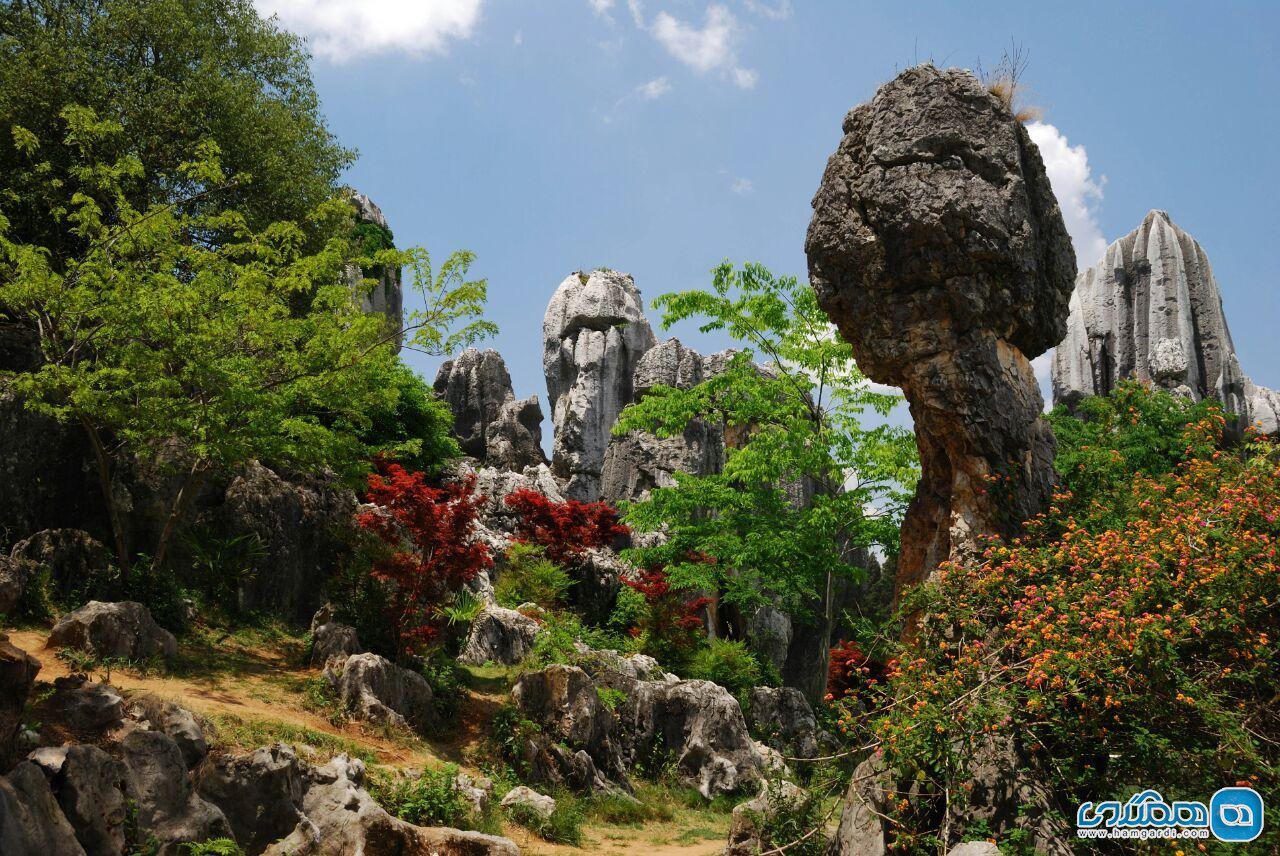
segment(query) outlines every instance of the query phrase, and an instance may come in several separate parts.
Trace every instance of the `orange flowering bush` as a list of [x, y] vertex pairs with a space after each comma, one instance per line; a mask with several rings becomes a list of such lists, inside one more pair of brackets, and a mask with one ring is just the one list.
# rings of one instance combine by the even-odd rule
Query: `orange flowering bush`
[[[1124, 478], [1088, 479], [1088, 465], [1072, 474], [1080, 493], [1065, 491], [1011, 543], [992, 543], [977, 563], [943, 566], [935, 582], [917, 587], [903, 598], [902, 613], [927, 616], [905, 650], [875, 713], [850, 705], [838, 719], [843, 731], [862, 740], [869, 734], [896, 770], [919, 784], [915, 795], [900, 805], [904, 830], [940, 815], [942, 798], [964, 800], [966, 785], [958, 761], [979, 734], [1011, 731], [1027, 754], [1035, 756], [1069, 821], [1078, 801], [1120, 798], [1142, 787], [1157, 787], [1166, 798], [1206, 799], [1219, 788], [1245, 781], [1264, 794], [1277, 794], [1280, 727], [1278, 640], [1280, 636], [1280, 445], [1258, 437], [1223, 449], [1223, 418], [1211, 408], [1195, 407], [1162, 460]], [[1077, 460], [1116, 461], [1107, 448], [1080, 449], [1069, 442], [1063, 453]], [[1122, 394], [1135, 400], [1136, 427], [1145, 406], [1166, 394], [1128, 389]], [[1267, 828], [1274, 837], [1278, 818], [1268, 817]], [[1259, 853], [1278, 842], [1258, 840]]]

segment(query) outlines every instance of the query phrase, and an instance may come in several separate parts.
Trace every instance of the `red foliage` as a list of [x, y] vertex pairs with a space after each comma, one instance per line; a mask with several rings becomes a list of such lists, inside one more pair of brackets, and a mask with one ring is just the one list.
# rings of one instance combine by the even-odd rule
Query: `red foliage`
[[616, 536], [626, 534], [629, 530], [619, 522], [617, 509], [605, 502], [586, 503], [574, 500], [554, 502], [538, 491], [526, 487], [507, 494], [503, 502], [520, 516], [516, 534], [520, 540], [540, 546], [551, 561], [561, 564], [570, 564], [586, 550], [610, 544]]
[[836, 646], [830, 649], [828, 671], [827, 692], [829, 700], [837, 699], [856, 694], [876, 684], [883, 684], [888, 676], [889, 670], [886, 665], [868, 656], [853, 641], [841, 640]]
[[425, 473], [406, 471], [402, 466], [379, 458], [375, 462], [377, 471], [368, 477], [368, 500], [379, 508], [358, 515], [357, 523], [392, 548], [390, 555], [376, 562], [371, 571], [374, 578], [391, 586], [390, 620], [399, 655], [413, 653], [439, 634], [437, 610], [450, 596], [492, 563], [487, 546], [472, 540], [479, 509], [486, 497], [475, 493], [475, 475], [438, 489], [425, 484]]
[[672, 589], [664, 571], [651, 569], [643, 572], [638, 579], [622, 578], [623, 583], [643, 596], [649, 608], [641, 627], [632, 628], [632, 635], [647, 633], [655, 646], [668, 645], [676, 649], [691, 648], [704, 625], [702, 613], [713, 601], [711, 597], [701, 596], [687, 600], [683, 599], [677, 591]]

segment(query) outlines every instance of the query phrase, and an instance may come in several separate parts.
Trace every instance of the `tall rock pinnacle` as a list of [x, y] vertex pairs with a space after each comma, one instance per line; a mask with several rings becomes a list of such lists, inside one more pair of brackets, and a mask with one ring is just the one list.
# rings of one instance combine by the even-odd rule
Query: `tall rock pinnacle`
[[[1041, 417], [1042, 401], [1029, 361], [1061, 340], [1075, 272], [1072, 246], [1038, 152], [1020, 122], [967, 71], [926, 66], [908, 69], [844, 117], [843, 139], [829, 161], [816, 197], [806, 242], [810, 277], [821, 303], [853, 348], [859, 367], [872, 380], [901, 387], [910, 403], [922, 464], [922, 478], [903, 525], [898, 589], [929, 577], [942, 561], [971, 557], [981, 536], [1013, 534], [1019, 522], [1040, 511], [1055, 482], [1053, 433]], [[999, 503], [990, 482], [999, 478]]]
[[1194, 399], [1216, 398], [1227, 414], [1236, 417], [1236, 432], [1256, 423], [1264, 433], [1275, 434], [1280, 427], [1280, 393], [1254, 385], [1240, 368], [1223, 310], [1221, 295], [1206, 253], [1195, 239], [1174, 224], [1167, 213], [1153, 209], [1137, 229], [1111, 244], [1098, 264], [1080, 273], [1071, 299], [1067, 338], [1056, 349], [1052, 376], [1054, 403], [1074, 404], [1081, 396], [1107, 393], [1122, 379], [1132, 376]]
[[641, 357], [658, 342], [644, 314], [640, 293], [630, 275], [610, 270], [573, 273], [559, 285], [546, 310], [543, 325], [544, 352], [543, 361], [554, 425], [553, 470], [568, 481], [566, 497], [588, 501], [600, 498], [601, 471], [612, 428], [623, 408], [632, 401], [635, 371]]

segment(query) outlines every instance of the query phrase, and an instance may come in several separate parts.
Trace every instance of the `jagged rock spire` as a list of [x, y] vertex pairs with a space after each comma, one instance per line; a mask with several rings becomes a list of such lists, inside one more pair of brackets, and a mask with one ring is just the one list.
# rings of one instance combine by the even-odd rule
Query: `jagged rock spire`
[[1280, 397], [1275, 391], [1255, 386], [1240, 368], [1223, 309], [1221, 294], [1207, 255], [1199, 243], [1174, 223], [1165, 211], [1151, 210], [1137, 229], [1112, 243], [1098, 263], [1079, 274], [1071, 301], [1067, 335], [1055, 352], [1052, 378], [1054, 402], [1072, 405], [1085, 395], [1106, 394], [1123, 378], [1134, 377], [1197, 400], [1215, 397], [1235, 420], [1236, 432], [1256, 422], [1265, 433], [1277, 433]]

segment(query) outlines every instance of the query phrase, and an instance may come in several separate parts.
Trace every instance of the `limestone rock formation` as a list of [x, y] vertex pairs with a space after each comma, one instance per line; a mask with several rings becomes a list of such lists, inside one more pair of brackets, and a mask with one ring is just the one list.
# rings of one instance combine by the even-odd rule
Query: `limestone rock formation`
[[169, 659], [177, 654], [177, 642], [173, 634], [157, 625], [148, 609], [140, 603], [128, 601], [114, 603], [91, 601], [79, 609], [62, 616], [49, 635], [48, 644], [53, 647], [69, 647], [88, 652], [101, 659], [116, 658], [140, 661], [159, 656]]
[[515, 400], [510, 376], [502, 357], [497, 351], [470, 348], [441, 366], [434, 383], [435, 391], [449, 406], [454, 416], [455, 432], [463, 452], [490, 466], [510, 470], [518, 470], [546, 462], [541, 447], [542, 410], [536, 395], [524, 400]]
[[[601, 480], [601, 497], [612, 502], [643, 499], [654, 487], [666, 487], [674, 484], [673, 472], [681, 471], [700, 475], [719, 471], [724, 466], [724, 434], [720, 426], [694, 419], [680, 437], [660, 438], [646, 432], [634, 431], [610, 439], [602, 465]], [[705, 377], [702, 356], [673, 338], [648, 350], [638, 362], [633, 380], [632, 403], [640, 400], [657, 385], [686, 389], [701, 383]]]
[[44, 854], [48, 856], [85, 856], [85, 851], [76, 838], [75, 831], [62, 812], [42, 771], [36, 764], [25, 762], [19, 764], [5, 776], [0, 778], [0, 854]]
[[482, 609], [473, 622], [467, 639], [458, 658], [460, 662], [473, 665], [482, 665], [489, 662], [505, 665], [513, 665], [523, 660], [532, 648], [539, 626], [537, 621], [516, 611], [495, 605], [488, 605]]
[[[401, 271], [399, 267], [379, 266], [370, 270], [349, 272], [349, 277], [357, 283], [361, 278], [374, 280], [372, 288], [362, 293], [362, 307], [365, 312], [382, 314], [386, 318], [389, 331], [394, 332], [397, 351], [401, 345], [403, 325], [403, 291]], [[357, 229], [363, 226], [382, 230], [389, 243], [391, 235], [387, 220], [379, 207], [368, 196], [352, 191], [349, 196], [356, 210]]]
[[1236, 417], [1235, 431], [1257, 423], [1263, 433], [1274, 434], [1280, 431], [1280, 393], [1254, 385], [1241, 369], [1223, 310], [1222, 297], [1207, 255], [1195, 239], [1173, 223], [1166, 211], [1150, 211], [1137, 229], [1111, 244], [1099, 263], [1079, 274], [1071, 300], [1067, 336], [1056, 348], [1052, 374], [1054, 403], [1075, 404], [1082, 396], [1108, 393], [1122, 378], [1134, 377], [1197, 400], [1213, 398], [1222, 403], [1225, 414]]
[[91, 745], [73, 745], [58, 747], [45, 747], [32, 754], [32, 761], [45, 773], [64, 816], [73, 829], [77, 840], [88, 856], [119, 856], [125, 844], [126, 803], [125, 792], [127, 771], [124, 766], [99, 747]]
[[[810, 276], [820, 302], [852, 346], [860, 368], [871, 380], [902, 387], [911, 407], [922, 464], [922, 478], [904, 522], [898, 580], [900, 587], [928, 577], [942, 561], [971, 555], [981, 535], [1003, 534], [1041, 509], [1054, 484], [1052, 431], [1041, 417], [1042, 401], [1029, 361], [1062, 339], [1075, 269], [1072, 246], [1036, 147], [1010, 111], [968, 72], [923, 66], [908, 69], [844, 117], [844, 137], [829, 161], [813, 203], [814, 214], [806, 240]], [[1008, 478], [1000, 508], [983, 482], [989, 475]]]
[[11, 644], [6, 634], [0, 634], [0, 769], [6, 768], [11, 764], [15, 750], [15, 739], [21, 727], [28, 696], [40, 669], [40, 663], [24, 651]]
[[49, 529], [39, 531], [16, 543], [11, 552], [11, 559], [29, 561], [48, 570], [52, 582], [62, 591], [66, 591], [72, 587], [106, 571], [110, 558], [106, 548], [88, 533], [79, 529]]
[[619, 710], [622, 730], [631, 758], [649, 757], [653, 752], [667, 753], [674, 759], [677, 774], [683, 782], [697, 788], [706, 799], [735, 791], [758, 779], [762, 773], [763, 761], [750, 736], [739, 704], [725, 688], [709, 681], [686, 680], [673, 682], [642, 681], [637, 683]]
[[385, 724], [403, 728], [426, 728], [434, 721], [433, 692], [426, 680], [419, 674], [399, 666], [374, 652], [351, 655], [346, 660], [334, 659], [325, 666], [324, 675], [336, 692], [345, 708], [359, 718], [378, 724]]
[[822, 744], [835, 741], [819, 728], [811, 706], [803, 693], [794, 687], [755, 687], [750, 691], [746, 716], [750, 732], [774, 749], [794, 757], [813, 758], [821, 754]]
[[364, 649], [361, 645], [355, 628], [335, 621], [332, 606], [326, 603], [313, 616], [311, 624], [311, 633], [312, 643], [308, 659], [312, 666], [324, 667], [331, 659], [345, 659], [354, 654], [362, 653]]
[[524, 785], [520, 785], [510, 790], [500, 802], [501, 807], [508, 810], [515, 809], [522, 809], [545, 820], [553, 814], [557, 805], [554, 798], [540, 793]]
[[127, 772], [125, 778], [126, 796], [136, 806], [138, 826], [153, 833], [163, 845], [171, 845], [162, 852], [181, 852], [173, 845], [230, 836], [231, 830], [221, 810], [198, 795], [192, 787], [181, 752], [176, 742], [166, 734], [156, 731], [136, 730], [129, 733], [118, 743], [120, 758]]
[[565, 493], [569, 498], [589, 501], [599, 498], [601, 470], [612, 427], [624, 406], [632, 400], [634, 375], [640, 359], [657, 341], [645, 316], [640, 294], [630, 275], [604, 269], [571, 274], [559, 285], [548, 306], [543, 321], [543, 363], [555, 431], [553, 468], [557, 475], [569, 482]]
[[509, 839], [456, 829], [418, 827], [393, 817], [377, 804], [363, 787], [365, 769], [361, 761], [340, 754], [322, 767], [309, 769], [304, 784], [305, 791], [301, 804], [302, 819], [291, 833], [262, 852], [268, 856], [370, 856], [384, 853], [405, 856], [518, 856], [520, 850]]
[[246, 853], [259, 854], [273, 842], [290, 834], [304, 818], [301, 809], [309, 767], [290, 747], [278, 743], [241, 754], [223, 754], [212, 759], [197, 772], [196, 789], [202, 797], [217, 806], [227, 818], [235, 840]]
[[756, 856], [792, 842], [789, 841], [773, 841], [769, 836], [766, 828], [770, 820], [779, 813], [794, 812], [809, 798], [806, 792], [789, 781], [781, 780], [776, 783], [768, 783], [755, 798], [738, 805], [733, 809], [729, 836], [724, 856]]
[[[527, 673], [520, 678], [512, 689], [513, 702], [523, 715], [539, 726], [540, 732], [531, 739], [526, 755], [537, 781], [556, 786], [564, 781], [582, 791], [630, 790], [618, 734], [618, 718], [601, 702], [595, 682], [579, 667], [554, 664], [540, 671]], [[583, 752], [588, 759], [576, 757]]]

